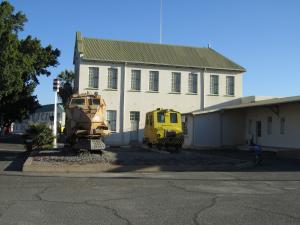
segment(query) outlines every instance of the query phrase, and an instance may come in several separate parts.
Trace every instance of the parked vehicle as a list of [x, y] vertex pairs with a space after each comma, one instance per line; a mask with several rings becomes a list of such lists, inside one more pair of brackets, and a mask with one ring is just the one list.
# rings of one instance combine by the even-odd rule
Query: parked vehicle
[[155, 145], [159, 148], [164, 147], [168, 148], [173, 146], [177, 152], [182, 146], [184, 140], [184, 136], [182, 131], [181, 114], [178, 112], [171, 109], [163, 109], [159, 108], [146, 114], [146, 122], [144, 132], [144, 143], [151, 147]]
[[106, 114], [106, 105], [104, 99], [100, 95], [96, 94], [82, 94], [78, 95], [76, 94], [72, 96], [70, 101], [66, 108], [66, 121], [65, 130], [66, 134], [67, 142], [69, 142], [73, 148], [78, 149], [97, 150], [101, 150], [105, 149], [105, 144], [102, 140], [103, 137], [110, 134], [105, 116]]

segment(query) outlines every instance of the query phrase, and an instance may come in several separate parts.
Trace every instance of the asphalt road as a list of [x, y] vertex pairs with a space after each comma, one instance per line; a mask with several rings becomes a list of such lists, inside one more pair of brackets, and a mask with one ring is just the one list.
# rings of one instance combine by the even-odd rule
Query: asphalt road
[[0, 225], [55, 225], [66, 224], [79, 225], [138, 224], [154, 225], [167, 224], [177, 225], [200, 224], [226, 224], [230, 225], [241, 224], [245, 225], [261, 224], [265, 225], [300, 224], [300, 171], [294, 165], [293, 170], [287, 169], [283, 171], [267, 170], [259, 171], [223, 172], [181, 172], [145, 174], [131, 173], [96, 174], [66, 174], [59, 176], [55, 174], [47, 174], [41, 175], [18, 172], [21, 163], [26, 157], [21, 145], [0, 144]]

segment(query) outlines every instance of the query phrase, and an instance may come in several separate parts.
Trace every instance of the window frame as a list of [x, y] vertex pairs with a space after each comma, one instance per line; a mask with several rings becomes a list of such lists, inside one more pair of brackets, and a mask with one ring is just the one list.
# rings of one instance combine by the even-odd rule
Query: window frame
[[181, 73], [179, 72], [172, 72], [171, 83], [171, 92], [174, 93], [181, 93]]
[[197, 94], [198, 92], [198, 74], [196, 73], [189, 73], [188, 84], [188, 93]]
[[130, 111], [130, 121], [140, 121], [140, 111]]
[[109, 89], [117, 90], [118, 88], [118, 69], [116, 68], [108, 68], [107, 86], [108, 90]]
[[136, 69], [132, 69], [131, 72], [131, 90], [134, 91], [141, 91], [141, 70]]
[[[97, 67], [91, 67], [87, 68], [89, 69], [89, 77], [88, 88], [97, 89], [99, 88], [99, 68]], [[95, 74], [90, 71], [94, 71], [93, 70], [97, 72]]]
[[[178, 114], [174, 112], [171, 112], [170, 115], [170, 123], [175, 124], [177, 124], [179, 120], [178, 119]], [[176, 117], [176, 122], [173, 122], [172, 119], [173, 119], [172, 116], [175, 115]]]
[[154, 92], [158, 92], [159, 90], [159, 71], [149, 71], [149, 91]]
[[213, 95], [219, 95], [219, 75], [213, 74], [211, 75], [210, 76], [210, 94]]
[[[107, 110], [106, 112], [107, 116], [106, 114], [107, 117], [108, 125], [110, 131], [115, 132], [117, 131], [117, 110]], [[112, 128], [113, 126], [113, 130]], [[115, 116], [112, 116], [113, 115]]]
[[235, 96], [235, 77], [233, 76], [226, 76], [226, 95], [231, 96]]
[[286, 121], [285, 117], [281, 117], [280, 120], [280, 134], [283, 135], [286, 133]]

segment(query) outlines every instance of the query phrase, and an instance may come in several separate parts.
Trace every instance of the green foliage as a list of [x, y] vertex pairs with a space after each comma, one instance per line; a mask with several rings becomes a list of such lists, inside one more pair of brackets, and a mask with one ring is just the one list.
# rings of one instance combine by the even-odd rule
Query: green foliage
[[50, 45], [43, 47], [38, 39], [28, 36], [23, 39], [19, 39], [18, 33], [23, 30], [24, 24], [27, 20], [25, 15], [21, 12], [14, 13], [14, 7], [4, 0], [0, 5], [0, 88], [0, 125], [6, 123], [10, 123], [16, 120], [22, 120], [30, 113], [34, 111], [39, 105], [37, 97], [32, 94], [39, 83], [38, 77], [42, 75], [49, 76], [50, 72], [47, 68], [58, 64], [57, 58], [58, 58], [61, 52], [57, 49], [53, 49]]
[[26, 130], [25, 137], [28, 138], [32, 139], [33, 141], [32, 143], [34, 147], [38, 147], [39, 148], [47, 145], [51, 145], [54, 139], [54, 135], [53, 137], [52, 130], [46, 125], [48, 124], [41, 123], [37, 124], [30, 125], [30, 127]]
[[60, 78], [61, 86], [58, 93], [58, 94], [62, 101], [64, 107], [66, 106], [69, 101], [71, 96], [74, 92], [73, 84], [74, 82], [74, 78], [75, 76], [73, 71], [71, 71], [65, 70], [58, 75], [59, 80]]

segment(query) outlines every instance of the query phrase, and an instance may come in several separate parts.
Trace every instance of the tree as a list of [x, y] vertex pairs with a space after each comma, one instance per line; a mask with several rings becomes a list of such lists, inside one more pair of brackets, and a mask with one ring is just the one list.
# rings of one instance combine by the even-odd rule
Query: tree
[[37, 97], [32, 95], [39, 82], [38, 77], [43, 75], [48, 76], [51, 74], [47, 67], [58, 65], [57, 59], [61, 52], [57, 49], [53, 49], [51, 45], [43, 47], [38, 39], [31, 37], [30, 35], [23, 39], [19, 39], [18, 35], [20, 31], [23, 31], [24, 24], [27, 20], [25, 15], [21, 12], [14, 13], [14, 7], [4, 0], [0, 5], [0, 125], [9, 124], [16, 120], [21, 120], [27, 117], [28, 113], [33, 112], [39, 105]]
[[74, 92], [73, 84], [74, 82], [74, 72], [72, 71], [65, 70], [58, 75], [58, 77], [60, 80], [60, 86], [58, 94], [62, 101], [63, 106], [65, 107], [68, 102], [69, 101], [71, 96]]

